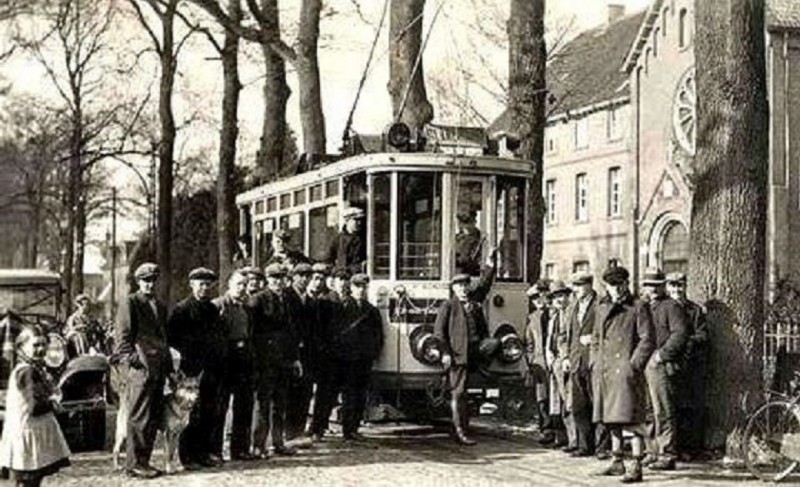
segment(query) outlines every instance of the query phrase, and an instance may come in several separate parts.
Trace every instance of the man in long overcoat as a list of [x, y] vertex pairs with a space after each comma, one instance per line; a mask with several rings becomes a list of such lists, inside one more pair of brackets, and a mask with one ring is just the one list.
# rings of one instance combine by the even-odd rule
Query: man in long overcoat
[[289, 387], [286, 435], [288, 439], [294, 439], [304, 434], [308, 417], [308, 412], [313, 391], [313, 384], [308, 373], [311, 363], [311, 343], [315, 329], [313, 308], [306, 292], [312, 271], [312, 266], [307, 263], [297, 263], [292, 270], [292, 284], [286, 291], [286, 296], [292, 319], [292, 325], [297, 336], [299, 349], [298, 356], [304, 372], [303, 377], [292, 380]]
[[440, 305], [434, 327], [434, 334], [445, 344], [442, 364], [447, 372], [451, 397], [451, 411], [456, 441], [465, 445], [474, 445], [475, 441], [467, 437], [465, 429], [468, 422], [467, 402], [465, 396], [468, 370], [475, 370], [480, 360], [495, 351], [481, 345], [489, 335], [488, 327], [482, 305], [490, 290], [496, 273], [497, 261], [497, 249], [493, 249], [490, 255], [490, 267], [482, 276], [478, 284], [474, 289], [470, 289], [470, 276], [466, 274], [454, 276], [450, 283], [454, 296]]
[[139, 290], [121, 301], [118, 311], [115, 331], [116, 353], [121, 363], [128, 370], [125, 402], [129, 413], [127, 425], [126, 471], [130, 476], [140, 478], [153, 478], [161, 473], [149, 465], [161, 412], [164, 385], [167, 374], [172, 370], [171, 357], [167, 348], [166, 324], [167, 314], [165, 306], [156, 299], [155, 285], [159, 272], [158, 267], [151, 263], [144, 263], [135, 270], [134, 275]]
[[[643, 436], [647, 402], [647, 388], [644, 372], [647, 362], [655, 347], [652, 321], [647, 305], [631, 295], [629, 288], [629, 273], [624, 267], [616, 266], [605, 270], [603, 277], [608, 295], [601, 301], [596, 311], [596, 321], [593, 329], [592, 346], [593, 390], [594, 394], [593, 421], [604, 423], [611, 434], [613, 459], [610, 465], [599, 474], [603, 475], [622, 475], [625, 483], [642, 481]], [[624, 430], [632, 435], [631, 443], [633, 460], [627, 467], [623, 462], [622, 436]]]
[[539, 442], [544, 445], [554, 442], [555, 436], [551, 428], [550, 417], [548, 411], [548, 387], [547, 368], [545, 356], [545, 341], [549, 319], [549, 280], [541, 279], [527, 290], [527, 294], [533, 306], [533, 310], [529, 315], [524, 335], [525, 355], [527, 366], [526, 385], [532, 388], [532, 392], [537, 405], [537, 418], [540, 434]]
[[593, 288], [593, 275], [580, 271], [572, 276], [571, 283], [574, 299], [567, 314], [568, 318], [567, 335], [568, 354], [562, 366], [567, 370], [566, 390], [567, 402], [566, 407], [572, 418], [577, 449], [572, 456], [591, 456], [594, 452], [594, 429], [592, 425], [592, 399], [590, 357], [592, 335], [598, 298]]
[[569, 348], [567, 340], [569, 324], [568, 311], [571, 290], [562, 280], [556, 280], [552, 284], [549, 296], [551, 304], [549, 317], [548, 332], [545, 344], [545, 351], [549, 382], [549, 410], [555, 429], [555, 447], [562, 447], [563, 452], [570, 453], [576, 451], [577, 447], [575, 431], [573, 419], [566, 408], [567, 392], [566, 386], [569, 369], [568, 356]]

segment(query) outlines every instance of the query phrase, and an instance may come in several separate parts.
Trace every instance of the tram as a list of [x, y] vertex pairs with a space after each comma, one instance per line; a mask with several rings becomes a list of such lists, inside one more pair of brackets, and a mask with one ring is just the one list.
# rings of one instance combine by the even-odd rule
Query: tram
[[379, 308], [384, 322], [385, 347], [373, 368], [371, 406], [380, 404], [384, 416], [422, 417], [435, 415], [444, 405], [441, 344], [432, 334], [439, 304], [450, 296], [450, 280], [456, 272], [457, 216], [468, 214], [481, 237], [473, 258], [484, 265], [492, 247], [499, 248], [496, 280], [484, 306], [492, 336], [500, 339], [500, 347], [489, 365], [469, 379], [468, 392], [490, 402], [503, 398], [511, 386], [520, 387], [524, 367], [522, 337], [528, 309], [526, 290], [527, 209], [531, 187], [532, 162], [493, 156], [418, 152], [364, 153], [343, 158], [313, 170], [257, 187], [237, 196], [236, 202], [240, 213], [240, 234], [251, 238], [253, 265], [264, 265], [273, 233], [278, 229], [290, 230], [290, 245], [316, 261], [325, 261], [329, 244], [343, 226], [340, 216], [348, 207], [358, 207], [366, 211], [364, 234], [367, 245], [365, 272], [371, 277], [369, 300]]

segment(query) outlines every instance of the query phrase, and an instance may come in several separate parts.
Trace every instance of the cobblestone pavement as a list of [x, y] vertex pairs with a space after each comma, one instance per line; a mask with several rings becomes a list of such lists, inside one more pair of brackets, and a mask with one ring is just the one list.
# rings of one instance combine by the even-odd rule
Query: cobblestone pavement
[[[377, 486], [532, 485], [550, 486], [621, 485], [616, 479], [598, 478], [590, 475], [604, 464], [594, 459], [573, 459], [560, 452], [544, 449], [528, 438], [499, 435], [482, 427], [477, 437], [479, 444], [474, 447], [460, 447], [453, 443], [443, 428], [416, 426], [382, 425], [367, 427], [363, 431], [369, 440], [356, 446], [345, 444], [336, 435], [294, 457], [274, 457], [267, 461], [226, 463], [221, 469], [198, 472], [184, 472], [150, 481], [133, 481], [112, 470], [110, 453], [88, 453], [73, 456], [73, 467], [46, 481], [44, 485], [83, 486], [135, 485], [158, 486], [233, 486], [268, 485]], [[645, 485], [674, 486], [763, 485], [740, 472], [735, 473], [709, 464], [703, 465], [679, 465], [679, 470], [666, 474], [645, 472]], [[163, 465], [163, 456], [156, 452], [153, 465]]]

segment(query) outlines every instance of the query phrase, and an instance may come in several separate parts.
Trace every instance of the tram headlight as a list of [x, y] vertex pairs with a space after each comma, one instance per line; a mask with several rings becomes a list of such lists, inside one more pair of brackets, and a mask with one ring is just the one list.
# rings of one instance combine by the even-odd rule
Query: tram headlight
[[62, 337], [54, 333], [48, 335], [48, 341], [45, 353], [44, 361], [47, 366], [51, 368], [57, 368], [63, 365], [67, 357], [66, 342]]
[[505, 322], [496, 329], [494, 336], [500, 340], [498, 358], [502, 361], [508, 363], [513, 363], [518, 361], [522, 358], [524, 351], [523, 343], [513, 326]]
[[442, 341], [433, 334], [433, 328], [429, 325], [422, 325], [413, 330], [409, 336], [411, 352], [415, 359], [424, 364], [429, 365], [436, 365], [440, 363], [444, 352], [444, 347]]

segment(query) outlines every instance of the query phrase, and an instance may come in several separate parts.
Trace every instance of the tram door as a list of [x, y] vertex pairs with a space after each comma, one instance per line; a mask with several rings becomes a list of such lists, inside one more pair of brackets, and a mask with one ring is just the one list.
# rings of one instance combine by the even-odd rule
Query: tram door
[[455, 274], [465, 273], [474, 276], [480, 275], [481, 269], [490, 246], [488, 230], [490, 220], [486, 200], [487, 181], [483, 178], [467, 177], [456, 177], [454, 188], [455, 230]]

